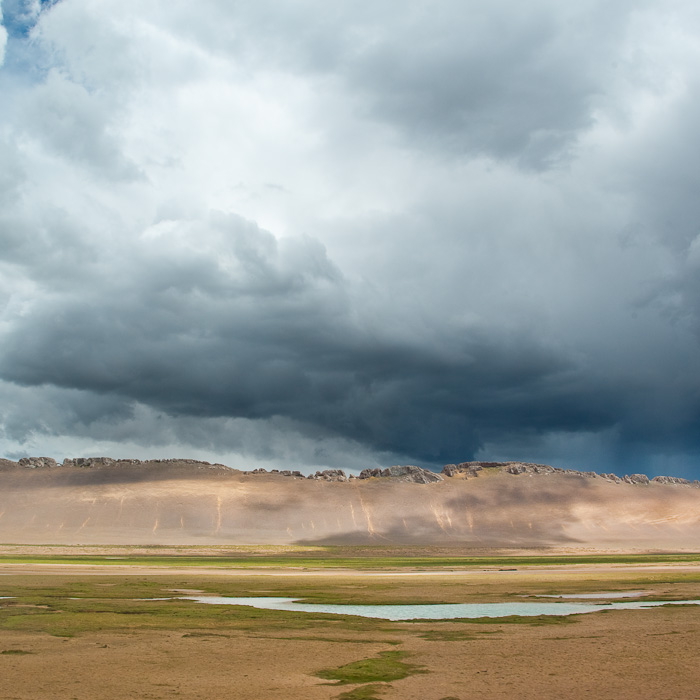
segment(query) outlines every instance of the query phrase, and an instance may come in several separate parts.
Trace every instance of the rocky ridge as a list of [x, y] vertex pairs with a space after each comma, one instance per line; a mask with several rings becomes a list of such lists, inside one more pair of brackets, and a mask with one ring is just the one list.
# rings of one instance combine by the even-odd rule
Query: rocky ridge
[[116, 459], [107, 457], [65, 458], [61, 464], [51, 457], [25, 457], [16, 462], [0, 458], [0, 466], [9, 467], [18, 467], [30, 469], [54, 469], [64, 467], [86, 469], [96, 469], [120, 466], [131, 466], [137, 468], [147, 465], [190, 465], [200, 469], [208, 469], [222, 471], [230, 471], [229, 467], [222, 464], [190, 459], [182, 459], [178, 458], [146, 460], [130, 459]]
[[485, 469], [496, 469], [514, 475], [529, 474], [551, 474], [555, 473], [575, 475], [580, 477], [601, 479], [615, 483], [640, 484], [648, 484], [652, 483], [684, 485], [700, 487], [700, 480], [691, 481], [680, 477], [664, 476], [656, 476], [651, 479], [643, 474], [633, 474], [620, 477], [612, 473], [598, 473], [594, 471], [583, 471], [559, 468], [541, 464], [518, 462], [487, 462], [474, 461], [457, 464], [448, 464], [443, 468], [442, 473], [449, 477], [461, 476], [465, 478], [477, 477]]
[[359, 479], [365, 479], [374, 477], [387, 478], [392, 478], [399, 481], [426, 484], [444, 480], [440, 474], [412, 465], [398, 466], [399, 465], [383, 469], [366, 469], [359, 473]]
[[[679, 485], [700, 488], [700, 481], [670, 476], [656, 476], [651, 479], [643, 474], [633, 474], [620, 477], [612, 473], [601, 473], [560, 468], [542, 464], [513, 461], [504, 462], [470, 461], [457, 464], [448, 464], [438, 473], [413, 465], [397, 465], [386, 468], [368, 468], [361, 471], [358, 476], [350, 475], [339, 469], [328, 469], [306, 476], [297, 470], [284, 470], [259, 468], [240, 473], [253, 476], [266, 474], [321, 481], [342, 482], [371, 479], [390, 479], [394, 481], [422, 484], [436, 483], [450, 478], [471, 479], [490, 471], [498, 471], [516, 476], [529, 475], [567, 474], [592, 479], [600, 479], [610, 482], [642, 485], [655, 484]], [[233, 470], [222, 464], [190, 459], [159, 459], [149, 460], [127, 459], [115, 459], [107, 457], [65, 458], [61, 464], [51, 457], [25, 457], [16, 462], [0, 458], [0, 468], [54, 469], [59, 468], [102, 469], [123, 466], [137, 468], [146, 466], [173, 465], [194, 467], [199, 471], [210, 471], [228, 472]]]

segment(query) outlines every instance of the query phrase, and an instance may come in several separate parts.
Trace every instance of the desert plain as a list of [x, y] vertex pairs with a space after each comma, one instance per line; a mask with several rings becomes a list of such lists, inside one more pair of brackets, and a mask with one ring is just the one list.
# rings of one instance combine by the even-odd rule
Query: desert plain
[[[420, 484], [370, 478], [361, 483], [332, 483], [272, 475], [202, 474], [189, 481], [182, 471], [150, 480], [130, 472], [24, 471], [11, 466], [5, 470], [0, 507], [0, 623], [0, 699], [174, 698], [304, 700], [523, 698], [700, 699], [700, 605], [670, 603], [700, 599], [699, 490], [689, 485], [617, 483], [569, 474], [480, 476], [471, 480]], [[569, 595], [608, 604], [628, 594], [636, 600], [669, 603], [658, 607], [557, 616], [395, 621], [344, 615], [204, 604], [186, 598], [195, 595], [293, 598], [316, 603], [381, 604], [527, 602], [540, 596]], [[251, 542], [257, 519], [266, 543]], [[288, 535], [310, 529], [313, 520], [318, 537]], [[354, 513], [342, 503], [358, 503]]]

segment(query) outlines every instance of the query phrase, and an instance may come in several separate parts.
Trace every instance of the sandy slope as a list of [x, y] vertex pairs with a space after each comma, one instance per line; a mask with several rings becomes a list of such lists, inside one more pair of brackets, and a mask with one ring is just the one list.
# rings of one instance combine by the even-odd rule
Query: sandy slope
[[696, 549], [700, 540], [700, 488], [667, 484], [626, 484], [568, 474], [508, 474], [495, 470], [471, 479], [448, 478], [436, 484], [403, 483], [387, 478], [336, 482], [316, 481], [272, 474], [250, 474], [219, 468], [206, 468], [183, 464], [118, 465], [96, 468], [61, 467], [50, 469], [3, 468], [0, 472], [0, 543], [149, 543], [176, 544], [231, 543], [346, 543], [467, 544], [477, 547], [568, 547], [666, 549]]

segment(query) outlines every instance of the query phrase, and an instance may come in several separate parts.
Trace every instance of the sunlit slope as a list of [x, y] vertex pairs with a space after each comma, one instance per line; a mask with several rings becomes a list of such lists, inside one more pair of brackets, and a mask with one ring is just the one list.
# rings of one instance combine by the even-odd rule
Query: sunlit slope
[[679, 549], [700, 548], [700, 488], [685, 485], [617, 483], [570, 474], [510, 474], [498, 469], [486, 470], [474, 479], [448, 478], [433, 484], [405, 483], [388, 478], [356, 479], [344, 482], [319, 481], [274, 474], [248, 474], [219, 467], [197, 467], [183, 463], [159, 464], [144, 463], [138, 467], [118, 464], [102, 468], [57, 467], [49, 470], [6, 467], [0, 470], [0, 543], [144, 543], [183, 544], [224, 543], [381, 543], [447, 544], [468, 543], [475, 546], [616, 547]]

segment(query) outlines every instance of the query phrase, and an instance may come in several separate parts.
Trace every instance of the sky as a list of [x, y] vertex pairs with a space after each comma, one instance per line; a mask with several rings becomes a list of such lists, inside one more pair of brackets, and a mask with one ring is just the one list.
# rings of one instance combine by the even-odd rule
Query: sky
[[700, 5], [689, 0], [479, 2], [464, 0], [390, 2], [386, 0], [198, 0], [1, 0], [0, 64], [0, 454], [12, 459], [28, 456], [192, 457], [240, 468], [357, 469], [408, 463], [433, 469], [468, 460], [522, 460], [578, 469], [700, 477]]

